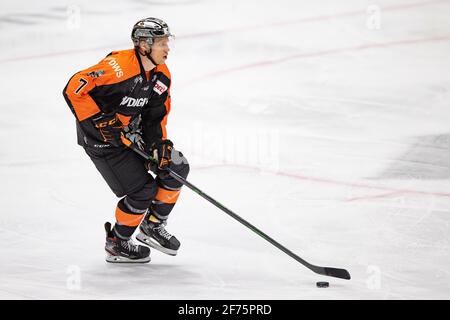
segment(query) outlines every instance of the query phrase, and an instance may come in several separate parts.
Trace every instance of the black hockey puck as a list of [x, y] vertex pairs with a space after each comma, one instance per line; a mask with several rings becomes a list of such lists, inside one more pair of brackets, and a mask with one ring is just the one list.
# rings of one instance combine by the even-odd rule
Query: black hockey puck
[[316, 285], [318, 288], [325, 288], [329, 287], [329, 282], [317, 282]]

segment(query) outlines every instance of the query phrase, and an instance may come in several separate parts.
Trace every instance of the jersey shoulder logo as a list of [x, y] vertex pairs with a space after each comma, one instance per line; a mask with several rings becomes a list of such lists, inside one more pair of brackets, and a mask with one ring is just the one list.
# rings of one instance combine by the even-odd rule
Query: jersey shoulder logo
[[96, 70], [89, 72], [87, 75], [91, 77], [92, 78], [97, 78], [101, 76], [105, 73], [104, 70]]
[[154, 84], [153, 90], [159, 94], [160, 95], [164, 93], [166, 90], [167, 92], [168, 87], [163, 83], [159, 80], [158, 79], [155, 85]]

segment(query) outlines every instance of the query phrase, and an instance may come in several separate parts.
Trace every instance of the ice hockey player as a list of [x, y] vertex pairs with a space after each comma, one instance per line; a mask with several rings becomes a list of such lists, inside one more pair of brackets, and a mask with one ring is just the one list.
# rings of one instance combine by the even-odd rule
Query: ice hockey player
[[[168, 217], [178, 198], [182, 185], [166, 173], [167, 166], [186, 179], [189, 172], [189, 166], [183, 154], [173, 148], [173, 143], [167, 138], [166, 125], [171, 106], [170, 88], [171, 84], [171, 75], [165, 63], [169, 53], [169, 42], [173, 37], [167, 24], [162, 20], [155, 18], [147, 18], [137, 22], [133, 27], [131, 37], [134, 45], [133, 49], [112, 52], [97, 64], [72, 76], [63, 91], [65, 99], [76, 119], [78, 142], [85, 150], [95, 166], [116, 196], [121, 198], [115, 210], [116, 223], [112, 229], [109, 222], [105, 223], [106, 237], [106, 262], [138, 262], [142, 263], [150, 261], [150, 247], [133, 243], [132, 236], [138, 226], [139, 232], [136, 238], [144, 244], [170, 255], [176, 255], [180, 245], [179, 240], [165, 229]], [[134, 152], [123, 143], [123, 136], [158, 159], [158, 165], [154, 165]]]

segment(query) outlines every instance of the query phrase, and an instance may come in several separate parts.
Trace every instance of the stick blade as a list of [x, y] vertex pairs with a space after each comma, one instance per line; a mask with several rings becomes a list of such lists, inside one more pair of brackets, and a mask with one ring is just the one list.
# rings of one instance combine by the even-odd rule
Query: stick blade
[[326, 267], [322, 269], [324, 269], [325, 275], [338, 278], [349, 280], [351, 279], [351, 277], [348, 271], [344, 269], [335, 268], [327, 267]]

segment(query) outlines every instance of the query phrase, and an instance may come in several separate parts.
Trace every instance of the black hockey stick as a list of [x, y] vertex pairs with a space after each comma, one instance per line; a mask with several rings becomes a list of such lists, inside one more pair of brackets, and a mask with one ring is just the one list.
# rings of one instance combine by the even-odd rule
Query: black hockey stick
[[[198, 188], [169, 168], [165, 169], [169, 174], [172, 177], [198, 194], [239, 222], [244, 225], [282, 251], [314, 272], [318, 274], [349, 280], [351, 278], [349, 272], [344, 269], [329, 267], [324, 267], [313, 265], [304, 260], [282, 245], [260, 230], [233, 212], [214, 199], [207, 195]], [[126, 145], [146, 159], [156, 164], [156, 161], [153, 157], [142, 150], [126, 138], [122, 136], [122, 139], [125, 145]]]

